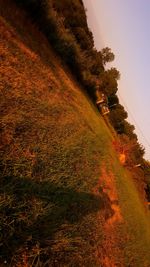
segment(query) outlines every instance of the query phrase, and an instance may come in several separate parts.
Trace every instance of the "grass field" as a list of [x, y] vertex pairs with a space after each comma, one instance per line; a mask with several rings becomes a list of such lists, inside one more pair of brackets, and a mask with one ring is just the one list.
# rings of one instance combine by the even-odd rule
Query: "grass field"
[[[0, 226], [1, 234], [1, 266], [18, 266], [24, 266], [89, 267], [101, 266], [150, 267], [150, 224], [149, 211], [144, 207], [130, 173], [119, 163], [118, 156], [114, 150], [112, 142], [115, 137], [111, 128], [102, 117], [67, 69], [56, 56], [44, 37], [13, 4], [6, 9], [6, 2], [0, 1], [4, 9], [0, 20], [1, 36], [1, 66], [2, 83], [0, 91], [1, 119], [1, 183], [0, 190], [1, 196], [0, 200], [1, 220]], [[15, 12], [16, 19], [12, 20]]]

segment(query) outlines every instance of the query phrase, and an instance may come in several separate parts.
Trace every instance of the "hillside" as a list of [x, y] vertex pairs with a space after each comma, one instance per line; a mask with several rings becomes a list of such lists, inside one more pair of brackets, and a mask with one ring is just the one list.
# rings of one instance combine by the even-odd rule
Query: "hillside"
[[1, 40], [0, 48], [1, 58], [1, 75], [2, 81], [0, 93], [1, 121], [1, 157], [0, 162], [1, 170], [0, 191], [1, 195], [0, 202], [1, 219], [0, 226], [0, 245], [1, 249], [0, 266], [29, 267], [33, 266], [67, 267], [101, 267], [150, 267], [150, 215], [130, 171], [121, 165], [118, 154], [113, 144], [117, 137], [109, 122], [102, 117], [78, 82], [54, 52], [44, 35], [30, 22], [25, 13], [9, 1], [0, 1], [3, 10], [0, 18]]

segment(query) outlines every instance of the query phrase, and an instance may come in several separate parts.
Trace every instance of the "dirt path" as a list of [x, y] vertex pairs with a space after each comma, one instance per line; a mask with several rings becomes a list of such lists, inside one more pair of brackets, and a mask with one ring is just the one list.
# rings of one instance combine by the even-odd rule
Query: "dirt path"
[[118, 232], [118, 225], [124, 222], [122, 217], [120, 208], [118, 204], [118, 197], [115, 184], [115, 178], [112, 173], [108, 172], [107, 172], [105, 167], [103, 167], [99, 182], [94, 192], [98, 191], [99, 186], [103, 187], [103, 193], [107, 194], [108, 197], [111, 204], [111, 208], [113, 212], [113, 214], [108, 213], [108, 215], [104, 220], [104, 236], [102, 246], [99, 247], [99, 251], [98, 253], [101, 260], [101, 266], [104, 267], [122, 267], [124, 266], [123, 261], [123, 253], [121, 249], [121, 245], [122, 241], [119, 237]]

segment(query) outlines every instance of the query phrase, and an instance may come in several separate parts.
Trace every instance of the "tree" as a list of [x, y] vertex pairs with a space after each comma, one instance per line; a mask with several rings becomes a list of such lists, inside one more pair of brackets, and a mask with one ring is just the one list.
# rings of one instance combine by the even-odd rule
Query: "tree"
[[101, 52], [103, 63], [104, 65], [109, 62], [112, 62], [113, 61], [115, 57], [113, 53], [109, 47], [106, 47], [102, 49]]
[[110, 116], [109, 114], [110, 120], [115, 130], [120, 134], [124, 133], [124, 121], [127, 117], [128, 115], [124, 108], [121, 104], [118, 104], [115, 108], [110, 111]]
[[119, 80], [120, 78], [120, 73], [117, 69], [113, 67], [113, 68], [107, 70], [107, 71], [109, 74], [110, 76], [111, 74], [111, 78], [112, 76], [115, 80]]
[[93, 43], [93, 39], [89, 37], [89, 36], [86, 32], [84, 28], [80, 27], [74, 27], [73, 30], [75, 36], [77, 41], [83, 50], [90, 49], [92, 49], [94, 45]]
[[134, 125], [130, 124], [127, 120], [124, 120], [124, 133], [130, 138], [128, 139], [133, 139], [137, 140], [137, 136], [134, 132], [135, 128]]
[[111, 94], [110, 96], [109, 94], [108, 100], [108, 104], [110, 109], [116, 108], [114, 107], [119, 104], [119, 100], [117, 95], [115, 94]]
[[112, 74], [113, 73], [109, 70], [106, 70], [101, 74], [100, 79], [101, 81], [100, 90], [104, 92], [108, 97], [113, 94], [117, 94], [116, 93], [118, 89], [118, 85], [117, 81]]
[[150, 202], [150, 162], [145, 160], [144, 159], [142, 167], [144, 174], [145, 182], [146, 180], [146, 186], [147, 184], [145, 191], [146, 191], [146, 195], [149, 202]]
[[99, 52], [95, 49], [88, 49], [85, 54], [86, 54], [87, 66], [88, 69], [90, 70], [91, 74], [96, 75], [98, 76], [104, 72], [104, 67], [102, 62], [101, 53]]

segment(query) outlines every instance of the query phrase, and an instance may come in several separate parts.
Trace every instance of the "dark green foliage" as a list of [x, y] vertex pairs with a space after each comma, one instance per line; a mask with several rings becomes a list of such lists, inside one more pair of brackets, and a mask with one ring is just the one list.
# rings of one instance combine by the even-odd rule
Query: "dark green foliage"
[[[41, 0], [31, 0], [23, 1], [15, 0], [16, 3], [20, 6], [24, 8], [28, 11], [31, 16], [30, 17], [32, 20], [33, 21], [40, 25], [40, 21], [42, 23], [46, 15], [47, 4], [47, 0], [39, 1]], [[51, 3], [51, 1], [49, 1], [49, 6]]]
[[55, 0], [54, 2], [53, 0], [53, 5], [55, 9], [56, 9], [59, 14], [65, 18], [65, 25], [70, 28], [73, 29], [73, 27], [81, 27], [86, 29], [86, 32], [90, 32], [87, 25], [86, 15], [83, 4], [78, 0], [74, 1], [75, 0], [66, 0], [58, 1], [60, 0]]
[[134, 131], [135, 129], [134, 125], [130, 124], [127, 120], [124, 120], [124, 133], [130, 138], [128, 139], [133, 139], [137, 140], [137, 136]]
[[137, 141], [135, 139], [135, 145], [133, 150], [132, 151], [133, 154], [136, 162], [138, 163], [142, 161], [145, 151], [144, 147]]
[[[148, 183], [146, 189], [145, 190], [148, 202], [150, 202], [150, 183]], [[149, 173], [149, 175], [150, 175], [150, 174]]]
[[117, 69], [113, 67], [114, 68], [108, 69], [108, 73], [113, 79], [118, 80], [120, 79], [120, 73]]
[[118, 105], [114, 107], [115, 108], [111, 110], [110, 115], [110, 117], [109, 115], [112, 124], [117, 132], [120, 134], [124, 133], [124, 121], [127, 117], [127, 113], [122, 105], [118, 104]]
[[100, 85], [100, 90], [104, 92], [107, 96], [109, 96], [116, 93], [118, 89], [118, 85], [117, 80], [113, 77], [111, 72], [109, 70], [105, 70], [102, 74], [101, 76]]
[[111, 94], [113, 95], [109, 95], [108, 98], [108, 104], [110, 109], [116, 108], [114, 107], [119, 104], [119, 99], [117, 95], [115, 94]]
[[101, 53], [99, 52], [95, 49], [92, 50], [87, 52], [88, 67], [90, 71], [93, 75], [96, 75], [99, 80], [103, 78], [102, 77], [101, 75], [104, 71], [104, 67], [102, 61]]
[[112, 62], [113, 61], [115, 57], [113, 53], [109, 47], [106, 47], [102, 49], [101, 52], [103, 63], [105, 64], [109, 62]]
[[144, 175], [144, 177], [146, 185], [145, 191], [146, 193], [147, 201], [150, 202], [150, 162], [146, 160], [142, 160], [142, 164], [141, 167], [143, 171]]
[[93, 42], [91, 42], [91, 37], [86, 33], [84, 28], [80, 27], [74, 27], [73, 30], [73, 32], [77, 41], [83, 50], [90, 49], [93, 47]]

